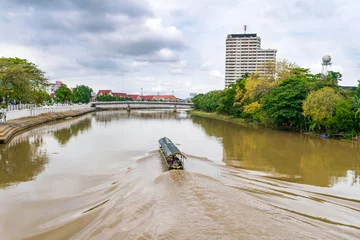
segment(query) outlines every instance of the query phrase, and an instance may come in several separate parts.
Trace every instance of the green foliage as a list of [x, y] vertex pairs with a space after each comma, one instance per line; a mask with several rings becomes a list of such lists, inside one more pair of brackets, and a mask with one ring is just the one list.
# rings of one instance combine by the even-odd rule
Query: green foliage
[[72, 101], [75, 103], [89, 103], [91, 99], [92, 96], [91, 95], [93, 90], [89, 87], [84, 85], [82, 85], [75, 87], [73, 90], [73, 96]]
[[212, 91], [205, 94], [200, 94], [192, 99], [195, 109], [210, 112], [215, 112], [232, 116], [239, 116], [251, 119], [252, 123], [261, 122], [266, 125], [270, 125], [276, 127], [288, 126], [301, 131], [325, 131], [330, 134], [340, 134], [344, 137], [354, 136], [360, 133], [360, 80], [357, 90], [343, 89], [337, 85], [342, 77], [341, 73], [331, 71], [325, 76], [322, 74], [312, 74], [309, 69], [301, 68], [294, 64], [285, 61], [281, 61], [276, 63], [270, 62], [261, 67], [262, 73], [247, 74], [224, 90]]
[[118, 101], [132, 101], [132, 99], [128, 97], [125, 98], [121, 97], [116, 97], [109, 94], [104, 94], [106, 95], [101, 95], [96, 98], [97, 101], [105, 102]]
[[223, 91], [219, 100], [219, 105], [216, 109], [217, 112], [220, 113], [230, 115], [235, 115], [235, 116], [240, 114], [240, 110], [235, 106], [234, 105], [235, 98], [236, 94], [236, 83], [235, 85], [231, 85]]
[[325, 124], [326, 128], [331, 132], [339, 132], [348, 131], [352, 129], [353, 129], [355, 120], [355, 114], [352, 110], [352, 107], [350, 103], [346, 100], [342, 100], [336, 104], [335, 109], [335, 115], [329, 118]]
[[38, 68], [35, 64], [30, 62], [25, 59], [15, 58], [0, 58], [0, 96], [4, 102], [9, 102], [7, 101], [13, 100], [24, 103], [36, 102], [36, 94], [32, 93], [38, 91], [43, 91], [48, 84], [47, 80], [43, 71]]
[[302, 113], [302, 101], [306, 98], [308, 90], [307, 89], [305, 80], [301, 79], [294, 78], [290, 78], [283, 81], [280, 85], [276, 87], [264, 98], [264, 102], [261, 108], [261, 110], [265, 113], [267, 117], [266, 119], [271, 123], [275, 125], [289, 124], [299, 128], [303, 117], [301, 113]]
[[335, 111], [336, 104], [344, 98], [339, 94], [332, 88], [328, 87], [325, 87], [316, 91], [312, 91], [307, 97], [304, 101], [303, 104], [304, 115], [309, 117], [319, 125], [317, 126], [325, 126], [326, 121], [331, 117], [332, 117]]
[[73, 93], [71, 91], [67, 86], [66, 84], [62, 84], [55, 92], [55, 102], [60, 103], [71, 102]]
[[195, 109], [196, 109], [208, 112], [215, 112], [219, 105], [219, 101], [222, 94], [222, 91], [220, 90], [216, 90], [218, 91], [211, 91], [205, 94], [200, 94], [194, 97], [193, 100], [194, 105]]
[[44, 103], [50, 103], [52, 102], [52, 98], [51, 97], [47, 92], [43, 91], [34, 91], [30, 94], [32, 94], [32, 98], [34, 101], [34, 103], [40, 105]]

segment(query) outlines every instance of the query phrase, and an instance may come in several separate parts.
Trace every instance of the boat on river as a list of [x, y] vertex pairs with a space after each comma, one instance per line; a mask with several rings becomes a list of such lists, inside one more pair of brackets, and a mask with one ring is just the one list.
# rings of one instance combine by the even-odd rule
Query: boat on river
[[158, 140], [158, 141], [160, 145], [159, 150], [160, 153], [163, 159], [169, 170], [172, 169], [183, 169], [184, 167], [184, 159], [186, 159], [185, 155], [179, 150], [171, 140], [166, 137], [164, 137]]

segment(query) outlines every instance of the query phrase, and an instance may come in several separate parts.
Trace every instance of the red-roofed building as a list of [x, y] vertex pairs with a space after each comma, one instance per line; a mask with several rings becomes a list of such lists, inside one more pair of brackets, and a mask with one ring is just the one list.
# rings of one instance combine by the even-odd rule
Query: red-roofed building
[[156, 101], [173, 102], [177, 102], [177, 98], [173, 95], [141, 95], [133, 94], [119, 93], [113, 92], [110, 90], [99, 90], [96, 96], [109, 95], [115, 97], [127, 98], [131, 98], [134, 101], [142, 101], [140, 100], [147, 101]]
[[125, 93], [117, 93], [113, 92], [112, 95], [115, 97], [127, 98], [129, 96]]
[[134, 101], [140, 101], [141, 100], [141, 96], [136, 94], [128, 94], [126, 95]]
[[143, 95], [139, 97], [141, 98], [141, 100], [149, 101], [153, 101], [155, 99], [153, 97], [155, 96], [149, 95]]
[[175, 96], [171, 95], [147, 95], [143, 96], [140, 96], [140, 98], [146, 101], [156, 101], [173, 102], [177, 102], [177, 98]]
[[113, 94], [111, 90], [99, 90], [96, 96], [106, 95], [110, 95], [113, 96]]
[[156, 101], [163, 101], [176, 102], [177, 100], [177, 98], [173, 95], [156, 95], [152, 97], [154, 98], [153, 99]]

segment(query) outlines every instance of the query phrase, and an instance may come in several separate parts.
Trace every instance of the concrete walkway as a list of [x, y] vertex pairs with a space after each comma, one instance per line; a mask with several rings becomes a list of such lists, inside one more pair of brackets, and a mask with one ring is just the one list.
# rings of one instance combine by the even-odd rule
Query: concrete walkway
[[5, 144], [17, 133], [35, 126], [43, 124], [52, 121], [64, 119], [70, 117], [74, 117], [82, 115], [91, 112], [95, 111], [95, 108], [84, 108], [80, 109], [61, 112], [41, 114], [41, 115], [34, 117], [26, 117], [10, 120], [5, 123], [0, 124], [0, 144]]

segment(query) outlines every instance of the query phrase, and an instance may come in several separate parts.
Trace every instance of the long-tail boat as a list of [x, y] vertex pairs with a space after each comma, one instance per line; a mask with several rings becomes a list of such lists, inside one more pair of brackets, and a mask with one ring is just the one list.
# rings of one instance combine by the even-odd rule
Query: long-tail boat
[[185, 155], [182, 153], [180, 151], [171, 140], [166, 137], [164, 137], [158, 140], [158, 141], [160, 145], [159, 150], [160, 153], [163, 159], [169, 170], [172, 169], [183, 169], [184, 167], [184, 159], [186, 159]]

